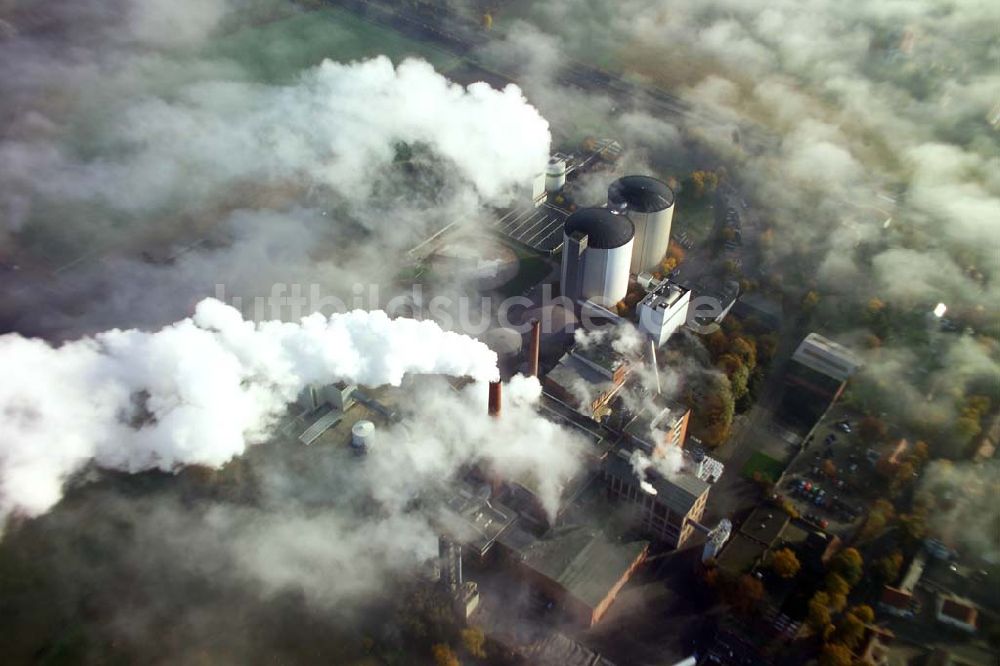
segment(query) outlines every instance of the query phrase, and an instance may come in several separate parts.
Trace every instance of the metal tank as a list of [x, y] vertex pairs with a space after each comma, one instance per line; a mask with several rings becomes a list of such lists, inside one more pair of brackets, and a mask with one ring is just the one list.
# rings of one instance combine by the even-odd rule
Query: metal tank
[[574, 300], [589, 300], [606, 307], [612, 306], [624, 298], [628, 289], [630, 264], [633, 251], [634, 225], [627, 215], [617, 214], [606, 208], [584, 208], [575, 212], [568, 217], [564, 227], [564, 238], [561, 279], [562, 294]]
[[630, 267], [630, 271], [635, 274], [642, 272], [657, 272], [668, 250], [675, 199], [674, 193], [667, 184], [653, 177], [637, 175], [621, 177], [611, 184], [608, 191], [608, 208], [620, 213], [627, 213], [635, 227], [635, 240]]
[[370, 445], [372, 437], [374, 436], [375, 426], [373, 422], [369, 420], [359, 420], [353, 425], [351, 433], [352, 433], [351, 446], [354, 450], [360, 453], [366, 452]]
[[567, 165], [566, 160], [559, 157], [553, 156], [548, 162], [545, 173], [545, 191], [550, 194], [555, 194], [562, 190], [566, 181]]

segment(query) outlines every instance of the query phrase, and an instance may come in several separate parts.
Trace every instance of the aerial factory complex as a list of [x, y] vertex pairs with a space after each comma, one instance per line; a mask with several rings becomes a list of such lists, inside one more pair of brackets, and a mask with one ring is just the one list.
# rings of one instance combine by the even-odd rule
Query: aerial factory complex
[[1000, 317], [997, 307], [1000, 125], [995, 2], [741, 4], [721, 1], [311, 0], [11, 0], [0, 4], [0, 532], [0, 653], [5, 664], [344, 664], [350, 666], [996, 666], [1000, 650]]

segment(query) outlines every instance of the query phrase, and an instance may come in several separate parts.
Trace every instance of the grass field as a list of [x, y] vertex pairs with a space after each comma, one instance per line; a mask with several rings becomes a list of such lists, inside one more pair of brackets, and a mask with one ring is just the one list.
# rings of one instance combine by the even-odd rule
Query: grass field
[[397, 63], [407, 57], [424, 58], [440, 71], [445, 71], [458, 64], [462, 60], [432, 45], [410, 39], [388, 28], [368, 22], [345, 10], [324, 9], [298, 13], [290, 17], [237, 31], [217, 40], [208, 54], [236, 61], [254, 77], [267, 82], [285, 82], [304, 69], [313, 66], [328, 58], [336, 61], [345, 62], [385, 55]]
[[498, 289], [501, 294], [507, 297], [520, 295], [543, 279], [550, 271], [551, 267], [547, 260], [536, 253], [512, 244], [510, 246], [518, 257], [518, 272], [513, 278]]
[[762, 478], [766, 478], [773, 482], [777, 480], [783, 471], [785, 467], [783, 463], [759, 451], [755, 451], [747, 462], [742, 471], [743, 476], [753, 480], [755, 474], [759, 472]]
[[677, 207], [672, 224], [672, 234], [683, 232], [693, 241], [700, 244], [710, 237], [714, 224], [714, 216], [713, 197], [706, 196], [696, 202], [682, 199], [677, 202]]

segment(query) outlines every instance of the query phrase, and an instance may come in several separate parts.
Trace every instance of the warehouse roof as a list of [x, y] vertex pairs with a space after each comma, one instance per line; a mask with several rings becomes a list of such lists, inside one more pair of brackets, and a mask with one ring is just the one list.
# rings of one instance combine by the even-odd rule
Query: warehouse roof
[[653, 213], [669, 208], [674, 204], [674, 193], [667, 184], [655, 178], [639, 175], [631, 175], [619, 179], [612, 183], [608, 192], [609, 205], [614, 208], [621, 208], [642, 213]]
[[[523, 564], [556, 583], [570, 594], [592, 608], [597, 606], [634, 563], [641, 557], [649, 544], [644, 540], [612, 540], [596, 528], [576, 525], [553, 529], [541, 538], [521, 542], [519, 555]], [[514, 537], [504, 543], [518, 542]]]
[[598, 249], [611, 249], [623, 246], [634, 238], [634, 226], [632, 222], [627, 216], [614, 213], [606, 208], [581, 208], [567, 218], [564, 228], [564, 233], [569, 236], [575, 233], [581, 233], [588, 236], [587, 246]]

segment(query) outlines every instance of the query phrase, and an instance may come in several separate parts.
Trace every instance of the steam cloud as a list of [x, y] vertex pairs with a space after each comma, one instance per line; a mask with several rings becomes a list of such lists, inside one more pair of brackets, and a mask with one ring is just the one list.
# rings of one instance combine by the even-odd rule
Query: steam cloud
[[220, 465], [243, 452], [248, 444], [262, 440], [285, 406], [306, 386], [342, 380], [371, 386], [398, 385], [406, 374], [446, 374], [490, 381], [498, 377], [496, 354], [474, 339], [441, 330], [434, 322], [389, 318], [385, 313], [357, 311], [326, 317], [315, 313], [299, 322], [245, 322], [238, 311], [210, 298], [198, 304], [195, 315], [158, 331], [113, 330], [57, 347], [14, 334], [0, 337], [0, 361], [14, 381], [0, 386], [0, 430], [3, 434], [0, 470], [0, 516], [19, 510], [35, 516], [59, 501], [65, 479], [93, 459], [99, 465], [133, 472], [148, 469], [172, 470], [183, 464]]

